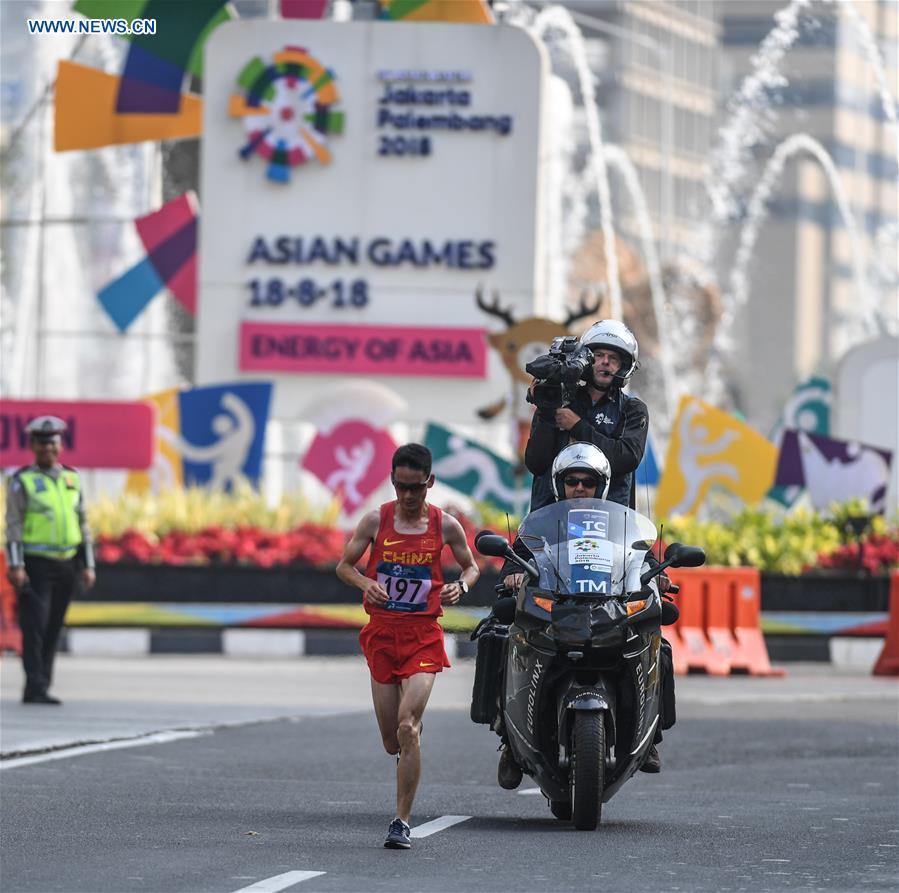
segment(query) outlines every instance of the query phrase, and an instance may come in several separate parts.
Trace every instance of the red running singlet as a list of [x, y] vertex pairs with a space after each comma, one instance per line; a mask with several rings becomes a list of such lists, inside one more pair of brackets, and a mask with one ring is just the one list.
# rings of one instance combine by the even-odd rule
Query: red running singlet
[[396, 619], [431, 619], [443, 614], [439, 596], [443, 581], [440, 558], [444, 543], [442, 532], [442, 510], [432, 505], [428, 505], [428, 527], [426, 532], [419, 534], [397, 532], [394, 527], [395, 500], [380, 506], [380, 523], [365, 573], [369, 577], [378, 581], [387, 592], [390, 599], [384, 606], [364, 602], [365, 609], [373, 618]]

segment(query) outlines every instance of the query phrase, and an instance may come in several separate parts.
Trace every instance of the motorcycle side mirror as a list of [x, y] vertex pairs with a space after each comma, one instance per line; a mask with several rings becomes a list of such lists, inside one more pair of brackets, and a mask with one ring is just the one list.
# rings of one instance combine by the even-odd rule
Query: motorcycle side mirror
[[704, 550], [699, 547], [685, 545], [678, 543], [673, 543], [666, 548], [665, 556], [666, 562], [669, 566], [676, 567], [697, 567], [705, 564], [706, 556]]
[[646, 586], [648, 582], [668, 567], [697, 567], [705, 563], [706, 558], [704, 550], [698, 547], [684, 545], [679, 543], [671, 543], [665, 550], [665, 560], [658, 565], [649, 569], [640, 578], [642, 586]]
[[507, 540], [498, 534], [493, 534], [486, 531], [482, 531], [475, 537], [474, 544], [479, 553], [493, 557], [506, 557], [506, 550], [510, 548]]
[[474, 544], [478, 552], [486, 556], [504, 558], [512, 562], [522, 569], [534, 580], [539, 579], [540, 573], [533, 563], [525, 560], [514, 552], [506, 539], [500, 535], [482, 531], [475, 538]]

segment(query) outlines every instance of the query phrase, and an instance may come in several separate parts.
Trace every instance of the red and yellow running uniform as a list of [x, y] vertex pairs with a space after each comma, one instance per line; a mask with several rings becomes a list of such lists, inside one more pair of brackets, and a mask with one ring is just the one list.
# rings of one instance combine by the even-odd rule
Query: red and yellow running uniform
[[386, 605], [363, 604], [371, 619], [360, 635], [360, 642], [375, 681], [388, 684], [421, 672], [439, 672], [450, 665], [445, 653], [442, 629], [436, 619], [443, 614], [440, 597], [443, 580], [440, 558], [443, 546], [442, 511], [434, 506], [428, 505], [428, 526], [426, 532], [411, 534], [396, 531], [394, 525], [396, 501], [381, 505], [379, 526], [365, 574], [380, 583], [390, 597]]

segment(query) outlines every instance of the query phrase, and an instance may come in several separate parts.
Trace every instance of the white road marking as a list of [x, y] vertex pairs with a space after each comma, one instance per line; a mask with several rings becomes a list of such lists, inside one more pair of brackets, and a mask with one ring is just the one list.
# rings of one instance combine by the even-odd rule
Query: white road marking
[[445, 829], [470, 819], [472, 816], [450, 815], [446, 815], [411, 829], [411, 837], [417, 839], [426, 837]]
[[301, 882], [325, 874], [325, 872], [317, 871], [307, 871], [293, 870], [257, 882], [249, 886], [243, 887], [233, 893], [276, 893]]
[[99, 752], [162, 743], [197, 737], [208, 733], [203, 731], [172, 731], [151, 734], [133, 738], [65, 748], [31, 756], [0, 760], [0, 770], [16, 768], [50, 761]]
[[521, 789], [516, 792], [520, 795], [534, 795], [543, 793], [539, 788], [529, 788], [527, 789]]

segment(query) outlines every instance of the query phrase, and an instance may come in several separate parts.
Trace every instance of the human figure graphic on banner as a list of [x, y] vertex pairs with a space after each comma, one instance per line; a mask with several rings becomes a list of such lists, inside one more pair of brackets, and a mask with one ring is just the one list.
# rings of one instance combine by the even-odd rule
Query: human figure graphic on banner
[[390, 459], [397, 446], [387, 430], [377, 428], [359, 418], [347, 418], [332, 427], [320, 428], [302, 460], [301, 467], [312, 474], [330, 491], [342, 498], [342, 511], [348, 515], [356, 511], [383, 482], [390, 472]]
[[520, 503], [527, 498], [527, 493], [518, 492], [504, 484], [500, 478], [498, 469], [487, 452], [467, 444], [463, 438], [453, 435], [449, 440], [448, 445], [452, 452], [434, 463], [434, 472], [442, 478], [448, 480], [460, 477], [470, 472], [478, 474], [478, 481], [469, 497], [476, 502], [488, 501], [491, 493], [504, 501], [514, 504]]
[[738, 470], [730, 462], [717, 462], [700, 464], [700, 459], [722, 453], [739, 437], [735, 431], [725, 431], [716, 440], [707, 441], [708, 431], [704, 425], [692, 425], [693, 420], [702, 407], [697, 403], [692, 403], [683, 409], [679, 426], [680, 444], [678, 463], [686, 485], [686, 489], [683, 498], [671, 511], [671, 515], [686, 514], [692, 510], [700, 496], [704, 484], [714, 477], [722, 477], [736, 482], [739, 478]]
[[200, 446], [180, 438], [178, 446], [183, 458], [196, 463], [209, 463], [212, 467], [212, 475], [208, 485], [211, 489], [228, 489], [244, 478], [242, 471], [255, 438], [256, 430], [253, 414], [245, 402], [234, 393], [225, 393], [221, 399], [221, 405], [226, 411], [212, 418], [211, 427], [219, 437], [218, 441], [210, 445]]
[[348, 449], [343, 445], [337, 445], [334, 451], [334, 457], [339, 467], [325, 479], [324, 485], [336, 493], [341, 493], [348, 505], [355, 508], [366, 498], [359, 492], [358, 486], [368, 473], [376, 452], [374, 442], [368, 437]]

